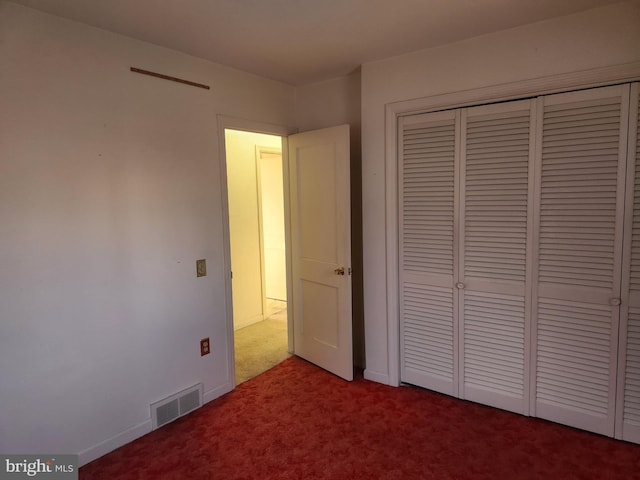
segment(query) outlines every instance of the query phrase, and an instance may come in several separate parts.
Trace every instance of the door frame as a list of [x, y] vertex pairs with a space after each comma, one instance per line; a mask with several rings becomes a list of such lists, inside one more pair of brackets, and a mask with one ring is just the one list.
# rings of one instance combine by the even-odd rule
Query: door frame
[[386, 304], [388, 364], [387, 374], [365, 370], [364, 374], [365, 378], [398, 387], [401, 381], [400, 368], [399, 270], [398, 167], [398, 122], [400, 117], [449, 109], [521, 99], [528, 97], [636, 81], [640, 79], [640, 62], [525, 80], [409, 100], [386, 103], [385, 108], [385, 211], [386, 288], [387, 300]]
[[[291, 299], [292, 285], [292, 271], [290, 245], [291, 237], [290, 226], [289, 203], [288, 142], [287, 137], [297, 132], [297, 128], [265, 123], [241, 118], [222, 115], [217, 115], [220, 180], [220, 195], [223, 225], [223, 263], [225, 295], [227, 361], [228, 365], [227, 371], [228, 381], [232, 388], [235, 389], [235, 357], [231, 266], [231, 252], [229, 218], [229, 208], [227, 178], [227, 167], [225, 130], [230, 129], [277, 136], [281, 137], [282, 144], [283, 179], [285, 218], [285, 244], [287, 297]], [[290, 307], [290, 302], [287, 302], [287, 317], [288, 349], [291, 353], [294, 347], [293, 326], [293, 311]]]

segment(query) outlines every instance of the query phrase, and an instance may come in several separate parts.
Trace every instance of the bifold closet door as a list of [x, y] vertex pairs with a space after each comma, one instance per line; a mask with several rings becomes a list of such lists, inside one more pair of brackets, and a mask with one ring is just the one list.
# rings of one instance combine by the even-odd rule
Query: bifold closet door
[[627, 85], [546, 96], [538, 99], [540, 129], [537, 172], [539, 187], [537, 199], [538, 223], [535, 317], [535, 416], [611, 436], [614, 432], [618, 337], [621, 297], [621, 266], [629, 94]]
[[449, 111], [401, 118], [399, 124], [399, 194], [400, 204], [399, 227], [400, 326], [401, 380], [413, 384], [451, 395], [457, 395], [457, 329], [454, 320], [457, 316], [454, 294], [454, 278], [456, 238], [454, 231], [454, 217], [457, 205], [456, 194], [455, 168], [457, 127], [459, 112]]
[[461, 112], [461, 141], [460, 221], [461, 227], [458, 276], [460, 349], [461, 353], [460, 394], [462, 398], [524, 414], [529, 413], [530, 282], [526, 280], [531, 227], [529, 223], [533, 184], [529, 176], [534, 138], [531, 101], [527, 100], [465, 109]]
[[631, 91], [627, 164], [627, 175], [624, 252], [623, 261], [623, 282], [621, 311], [620, 354], [618, 365], [618, 383], [616, 437], [640, 444], [640, 114], [639, 83], [632, 85]]
[[529, 175], [532, 145], [532, 102], [528, 100], [502, 104], [406, 117], [400, 119], [400, 261], [401, 379], [406, 382], [493, 406], [528, 414], [529, 387], [529, 301], [527, 275], [530, 200], [533, 190]]

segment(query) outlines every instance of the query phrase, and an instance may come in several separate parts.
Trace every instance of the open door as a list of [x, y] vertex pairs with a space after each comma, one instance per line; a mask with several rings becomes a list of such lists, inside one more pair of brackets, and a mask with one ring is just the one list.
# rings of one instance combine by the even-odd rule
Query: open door
[[289, 175], [291, 226], [292, 291], [294, 342], [295, 354], [347, 380], [353, 380], [351, 278], [350, 185], [350, 158], [349, 125], [335, 127], [288, 136], [289, 154]]

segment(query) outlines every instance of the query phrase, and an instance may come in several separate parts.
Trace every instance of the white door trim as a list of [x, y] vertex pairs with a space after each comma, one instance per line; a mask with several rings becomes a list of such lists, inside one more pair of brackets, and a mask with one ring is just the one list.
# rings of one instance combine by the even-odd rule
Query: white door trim
[[386, 224], [387, 308], [388, 384], [396, 387], [400, 384], [399, 294], [398, 235], [398, 118], [403, 116], [501, 101], [511, 100], [533, 96], [640, 80], [640, 62], [626, 64], [532, 79], [427, 97], [389, 103], [385, 106], [385, 165], [386, 195], [385, 202]]
[[[283, 169], [288, 167], [286, 139], [288, 135], [296, 133], [297, 129], [290, 127], [259, 122], [251, 120], [222, 115], [218, 115], [218, 152], [220, 175], [220, 190], [223, 226], [223, 263], [225, 295], [226, 335], [227, 357], [227, 382], [231, 385], [231, 389], [235, 388], [235, 359], [233, 329], [233, 313], [230, 242], [228, 192], [227, 183], [226, 154], [225, 129], [242, 130], [257, 133], [276, 135], [283, 138]], [[293, 329], [291, 328], [292, 316], [288, 310], [288, 335], [289, 351], [293, 350]], [[289, 256], [289, 249], [287, 249], [287, 294], [290, 295], [291, 262]], [[285, 175], [284, 181], [285, 199], [285, 208], [288, 208], [288, 175]], [[289, 243], [289, 217], [285, 211], [286, 242]]]

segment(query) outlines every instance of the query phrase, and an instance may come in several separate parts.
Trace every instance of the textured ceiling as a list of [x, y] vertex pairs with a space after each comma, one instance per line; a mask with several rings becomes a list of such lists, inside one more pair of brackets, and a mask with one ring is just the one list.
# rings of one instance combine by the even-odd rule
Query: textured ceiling
[[55, 0], [14, 0], [14, 2], [104, 29], [187, 53], [241, 70], [294, 85], [303, 85], [350, 73], [363, 63], [448, 43], [483, 34], [614, 3], [619, 0]]

